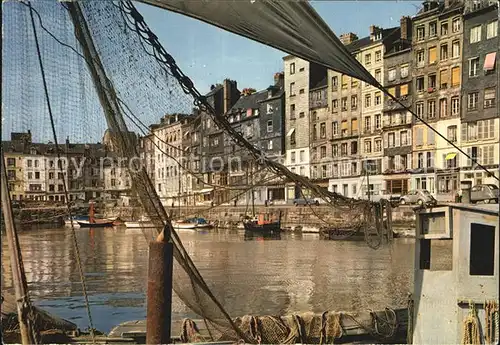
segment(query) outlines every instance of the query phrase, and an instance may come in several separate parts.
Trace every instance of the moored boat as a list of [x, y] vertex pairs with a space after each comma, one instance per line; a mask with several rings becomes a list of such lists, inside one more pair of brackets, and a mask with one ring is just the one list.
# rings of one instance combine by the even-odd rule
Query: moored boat
[[77, 222], [81, 228], [98, 228], [109, 227], [113, 227], [113, 220], [105, 219], [95, 219], [94, 214], [94, 202], [91, 201], [89, 204], [89, 213], [88, 220], [77, 220]]
[[85, 228], [94, 228], [109, 227], [113, 227], [113, 221], [106, 220], [104, 219], [100, 220], [96, 220], [94, 219], [93, 221], [89, 220], [86, 221], [86, 220], [77, 221], [80, 227]]
[[143, 216], [137, 221], [128, 221], [124, 222], [125, 226], [128, 228], [134, 229], [147, 228], [156, 228], [155, 224], [151, 221], [149, 217]]
[[262, 213], [252, 219], [244, 219], [243, 224], [245, 231], [250, 232], [266, 234], [272, 234], [281, 232], [281, 211], [279, 217], [276, 221], [271, 214], [267, 213]]
[[69, 217], [66, 219], [65, 220], [65, 226], [69, 227], [72, 225], [75, 227], [79, 227], [78, 221], [87, 221], [89, 220], [89, 216], [74, 215], [71, 220]]
[[172, 223], [172, 227], [173, 225], [174, 229], [181, 230], [189, 230], [208, 229], [212, 228], [214, 225], [206, 220], [205, 218], [199, 217], [193, 217], [195, 218], [184, 219], [186, 220], [174, 221]]

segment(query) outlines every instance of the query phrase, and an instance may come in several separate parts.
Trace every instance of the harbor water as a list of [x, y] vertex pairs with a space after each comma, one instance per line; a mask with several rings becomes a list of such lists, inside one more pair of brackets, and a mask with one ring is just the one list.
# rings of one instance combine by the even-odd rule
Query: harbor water
[[[374, 250], [361, 241], [324, 241], [311, 234], [285, 234], [278, 241], [259, 238], [246, 238], [241, 230], [220, 230], [203, 232], [179, 232], [184, 245], [207, 282], [231, 316], [254, 315], [275, 315], [308, 311], [361, 311], [402, 307], [406, 307], [407, 295], [412, 290], [414, 241], [410, 239], [395, 239], [393, 243]], [[142, 231], [122, 228], [76, 229], [81, 258], [89, 297], [94, 327], [105, 333], [120, 322], [146, 318], [146, 301], [148, 245]], [[39, 229], [20, 232], [19, 236], [30, 293], [35, 304], [56, 315], [74, 322], [83, 330], [89, 326], [71, 231], [67, 228]], [[10, 265], [6, 242], [2, 237], [2, 291], [13, 293]], [[174, 295], [173, 318], [197, 317]]]

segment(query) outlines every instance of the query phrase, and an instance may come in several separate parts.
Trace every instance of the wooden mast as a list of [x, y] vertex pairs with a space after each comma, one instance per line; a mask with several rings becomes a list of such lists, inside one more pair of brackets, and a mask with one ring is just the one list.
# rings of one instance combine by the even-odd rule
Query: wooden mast
[[31, 304], [29, 300], [26, 279], [22, 262], [22, 258], [18, 239], [13, 218], [10, 196], [7, 179], [3, 150], [1, 152], [1, 201], [9, 252], [17, 307], [17, 313], [22, 344], [36, 344], [33, 325], [28, 318], [27, 315], [31, 314]]

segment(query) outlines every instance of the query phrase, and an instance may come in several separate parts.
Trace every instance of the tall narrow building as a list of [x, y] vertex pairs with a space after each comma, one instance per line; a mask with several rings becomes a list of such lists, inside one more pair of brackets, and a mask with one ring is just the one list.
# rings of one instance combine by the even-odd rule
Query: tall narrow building
[[384, 194], [374, 189], [372, 193], [374, 197], [386, 195], [396, 195], [404, 193], [410, 189], [410, 170], [412, 166], [412, 125], [413, 115], [405, 107], [411, 108], [412, 102], [412, 78], [411, 74], [412, 60], [411, 50], [412, 28], [411, 17], [402, 17], [400, 21], [400, 37], [387, 47], [384, 57], [384, 85], [391, 95], [395, 97], [397, 101], [388, 96], [384, 96], [383, 119], [382, 127], [383, 131], [383, 151], [384, 155], [383, 164], [383, 173], [385, 188]]
[[[286, 106], [285, 113], [285, 129], [286, 135], [285, 142], [286, 158], [285, 165], [293, 172], [305, 176], [310, 177], [311, 157], [311, 145], [310, 107], [309, 105], [310, 89], [318, 85], [327, 75], [327, 71], [324, 67], [314, 64], [293, 56], [287, 56], [283, 58], [284, 60], [284, 68], [285, 102]], [[301, 197], [303, 193], [307, 193], [307, 191], [300, 191], [295, 184], [291, 183], [287, 185], [286, 196], [287, 200], [292, 200]]]
[[[498, 22], [498, 10], [493, 1], [475, 1], [466, 4], [464, 12], [464, 43], [462, 63], [464, 67], [462, 74], [463, 81], [462, 98], [462, 120], [461, 139], [462, 149], [498, 176], [499, 152], [499, 107], [498, 102], [499, 96], [499, 75], [498, 66], [500, 62], [498, 51], [500, 44]], [[473, 185], [491, 183], [499, 185], [495, 178], [479, 168], [469, 159], [462, 155], [460, 162], [460, 181], [468, 181]]]
[[[414, 112], [423, 119], [452, 143], [460, 145], [459, 137], [460, 129], [460, 105], [463, 25], [462, 20], [463, 4], [459, 1], [448, 0], [441, 2], [428, 0], [424, 2], [422, 10], [413, 18], [413, 46], [414, 60], [413, 69], [414, 91]], [[436, 135], [434, 131], [417, 119], [413, 128], [414, 167], [418, 170], [412, 175], [412, 182], [415, 187], [424, 186], [440, 200], [453, 200], [459, 187], [459, 175], [457, 161], [457, 151], [444, 139]]]

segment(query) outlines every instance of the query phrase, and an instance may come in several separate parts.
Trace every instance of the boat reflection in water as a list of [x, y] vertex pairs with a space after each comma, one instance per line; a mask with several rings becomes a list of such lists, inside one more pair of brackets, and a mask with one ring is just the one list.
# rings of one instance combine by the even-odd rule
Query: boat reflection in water
[[244, 237], [245, 241], [255, 241], [276, 240], [280, 240], [281, 238], [281, 234], [280, 232], [274, 233], [267, 233], [257, 232], [246, 230], [245, 229]]

